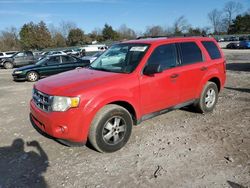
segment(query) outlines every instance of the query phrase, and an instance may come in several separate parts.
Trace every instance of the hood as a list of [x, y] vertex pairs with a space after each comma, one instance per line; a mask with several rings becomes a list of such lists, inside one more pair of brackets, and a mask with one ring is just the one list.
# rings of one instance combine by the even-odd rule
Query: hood
[[35, 85], [34, 87], [40, 91], [46, 93], [46, 94], [62, 96], [74, 96], [81, 95], [83, 92], [92, 87], [103, 85], [108, 82], [119, 79], [119, 78], [123, 78], [125, 74], [118, 73], [108, 72], [93, 70], [85, 68], [80, 68], [82, 69], [77, 69], [59, 74], [52, 76], [46, 78], [38, 81]]
[[3, 59], [2, 57], [2, 62], [4, 62], [8, 61], [13, 62], [14, 60], [14, 58], [10, 57], [4, 57]]
[[35, 64], [34, 65], [30, 65], [24, 66], [16, 69], [14, 70], [21, 71], [32, 69], [40, 66]]

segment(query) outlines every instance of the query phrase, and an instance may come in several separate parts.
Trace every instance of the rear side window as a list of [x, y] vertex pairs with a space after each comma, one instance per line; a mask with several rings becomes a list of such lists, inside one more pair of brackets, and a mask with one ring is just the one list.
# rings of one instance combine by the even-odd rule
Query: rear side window
[[182, 59], [182, 64], [190, 64], [199, 62], [203, 62], [203, 58], [202, 53], [200, 49], [195, 42], [185, 42], [183, 43], [179, 43]]
[[215, 43], [211, 41], [203, 41], [202, 43], [203, 45], [206, 49], [209, 54], [211, 59], [217, 59], [221, 58], [221, 55], [219, 50]]
[[62, 56], [62, 62], [65, 63], [73, 63], [78, 61], [74, 58], [69, 56]]
[[0, 53], [0, 56], [4, 56], [4, 54], [2, 53]]
[[176, 65], [177, 60], [177, 56], [175, 44], [166, 44], [168, 45], [164, 45], [157, 47], [151, 55], [148, 61], [148, 64], [157, 64], [157, 63], [161, 65], [162, 69], [164, 70], [168, 68], [175, 67]]
[[28, 52], [30, 51], [26, 52], [27, 56], [33, 56], [32, 52]]

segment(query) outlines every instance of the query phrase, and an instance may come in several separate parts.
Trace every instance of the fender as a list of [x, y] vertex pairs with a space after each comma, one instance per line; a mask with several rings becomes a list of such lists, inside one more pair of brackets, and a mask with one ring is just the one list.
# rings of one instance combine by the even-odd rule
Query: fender
[[200, 98], [201, 93], [205, 85], [210, 79], [214, 78], [218, 78], [220, 81], [221, 84], [222, 82], [222, 81], [220, 77], [220, 73], [218, 69], [214, 68], [210, 69], [203, 77], [203, 78], [200, 83], [198, 89], [196, 93], [197, 93], [196, 97], [197, 99]]
[[[84, 110], [84, 111], [89, 108], [94, 109], [100, 110], [102, 107], [108, 104], [116, 102], [125, 102], [130, 104], [134, 109], [137, 117], [140, 115], [139, 108], [140, 104], [139, 103], [139, 92], [131, 91], [128, 89], [124, 89], [118, 88], [116, 89], [112, 88], [112, 89], [104, 91], [98, 95], [95, 95], [95, 97], [91, 97], [85, 105]], [[114, 94], [115, 92], [115, 96], [110, 94]]]
[[[87, 101], [82, 109], [83, 116], [82, 117], [83, 127], [82, 136], [82, 140], [87, 140], [89, 129], [94, 118], [97, 112], [103, 107], [108, 104], [116, 102], [125, 102], [130, 104], [134, 109], [136, 116], [137, 120], [139, 116], [140, 118], [139, 103], [139, 98], [138, 92], [135, 92], [136, 97], [133, 94], [130, 90], [126, 89], [111, 89], [101, 93], [99, 95], [95, 95], [95, 97], [92, 96], [89, 100], [85, 100]], [[117, 94], [113, 97], [110, 92]], [[111, 96], [109, 97], [106, 96]]]

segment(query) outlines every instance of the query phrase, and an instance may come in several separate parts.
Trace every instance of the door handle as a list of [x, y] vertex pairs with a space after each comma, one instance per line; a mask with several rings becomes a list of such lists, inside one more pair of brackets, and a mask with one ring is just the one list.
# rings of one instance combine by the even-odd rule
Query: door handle
[[178, 77], [180, 75], [178, 74], [173, 74], [169, 77], [173, 78], [173, 79]]
[[205, 67], [201, 67], [200, 71], [201, 69], [201, 71], [205, 71], [209, 68]]

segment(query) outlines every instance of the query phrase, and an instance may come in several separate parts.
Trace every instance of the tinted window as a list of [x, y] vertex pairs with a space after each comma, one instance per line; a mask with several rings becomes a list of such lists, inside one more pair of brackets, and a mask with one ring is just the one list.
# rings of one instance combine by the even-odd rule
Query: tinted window
[[190, 64], [200, 62], [204, 61], [203, 60], [202, 54], [200, 49], [195, 42], [186, 42], [184, 43], [179, 43], [182, 57], [182, 64]]
[[219, 50], [215, 43], [211, 41], [203, 41], [202, 43], [203, 45], [206, 49], [209, 54], [211, 59], [217, 59], [221, 58], [221, 55]]
[[148, 61], [149, 64], [160, 64], [163, 70], [167, 69], [168, 68], [175, 67], [176, 65], [177, 57], [176, 53], [176, 49], [175, 44], [166, 44], [168, 45], [164, 45], [157, 47], [151, 55]]
[[27, 56], [33, 56], [32, 52], [26, 52]]
[[60, 63], [60, 56], [55, 56], [53, 57], [49, 57], [51, 58], [47, 60], [47, 64], [49, 65], [58, 64]]
[[78, 61], [74, 58], [69, 56], [62, 56], [62, 62], [65, 63], [73, 63]]
[[10, 55], [12, 55], [16, 53], [17, 52], [8, 52], [5, 54]]
[[0, 56], [3, 56], [5, 54], [1, 53], [0, 52]]

